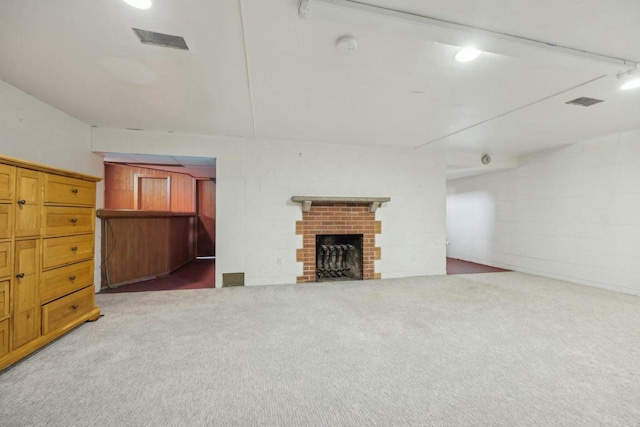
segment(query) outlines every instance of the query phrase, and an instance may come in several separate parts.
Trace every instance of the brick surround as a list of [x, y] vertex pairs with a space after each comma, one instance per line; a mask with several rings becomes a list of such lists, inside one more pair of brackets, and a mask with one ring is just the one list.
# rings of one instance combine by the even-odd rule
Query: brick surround
[[297, 261], [303, 263], [303, 275], [296, 278], [298, 283], [316, 282], [316, 234], [363, 234], [363, 280], [380, 278], [380, 273], [375, 273], [374, 261], [381, 259], [381, 248], [375, 246], [375, 234], [381, 234], [381, 222], [375, 220], [375, 213], [369, 212], [370, 203], [313, 203], [309, 212], [303, 212], [303, 220], [296, 222], [296, 234], [303, 235], [303, 248], [297, 250]]

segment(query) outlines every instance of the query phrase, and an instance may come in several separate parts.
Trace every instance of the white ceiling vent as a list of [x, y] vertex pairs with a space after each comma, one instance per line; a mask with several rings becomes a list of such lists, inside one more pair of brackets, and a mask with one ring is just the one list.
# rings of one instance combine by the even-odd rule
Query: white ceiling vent
[[152, 45], [183, 50], [189, 50], [189, 49], [183, 37], [143, 30], [135, 28], [132, 28], [142, 43]]
[[601, 100], [587, 97], [580, 97], [573, 100], [566, 102], [566, 104], [574, 105], [578, 105], [586, 107], [592, 106], [592, 105], [600, 103], [605, 101]]

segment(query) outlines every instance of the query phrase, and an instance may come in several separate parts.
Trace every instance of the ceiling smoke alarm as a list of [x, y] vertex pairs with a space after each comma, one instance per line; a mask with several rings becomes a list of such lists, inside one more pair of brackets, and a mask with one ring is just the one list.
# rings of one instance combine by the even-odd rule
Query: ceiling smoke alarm
[[482, 156], [481, 159], [482, 164], [486, 165], [490, 163], [491, 161], [491, 156], [486, 154]]
[[339, 38], [336, 43], [337, 47], [341, 49], [341, 50], [350, 51], [355, 51], [357, 47], [358, 43], [356, 37], [346, 35]]

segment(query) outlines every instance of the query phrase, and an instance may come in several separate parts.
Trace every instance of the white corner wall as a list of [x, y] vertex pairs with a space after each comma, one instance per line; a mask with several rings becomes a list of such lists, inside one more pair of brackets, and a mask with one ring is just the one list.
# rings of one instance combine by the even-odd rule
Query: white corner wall
[[640, 130], [575, 144], [559, 150], [549, 151], [522, 157], [518, 169], [481, 176], [449, 181], [447, 193], [447, 254], [451, 257], [640, 295]]
[[[104, 177], [103, 158], [91, 152], [91, 127], [84, 123], [0, 80], [0, 154], [46, 165], [65, 169], [100, 177]], [[95, 270], [94, 281], [97, 291], [100, 286], [100, 229], [96, 222]], [[98, 183], [97, 200], [98, 208], [102, 207], [104, 197], [102, 182]]]
[[245, 272], [245, 285], [261, 285], [295, 283], [296, 277], [302, 274], [302, 263], [296, 262], [296, 249], [302, 247], [302, 237], [295, 234], [295, 222], [302, 219], [301, 206], [289, 200], [294, 195], [363, 196], [390, 196], [392, 201], [378, 209], [376, 216], [382, 223], [382, 234], [377, 236], [376, 244], [382, 247], [382, 260], [376, 262], [376, 269], [384, 278], [441, 274], [445, 274], [445, 153], [269, 140], [95, 128], [91, 130], [94, 152], [108, 152], [213, 157], [217, 159], [217, 179], [216, 282], [220, 287], [222, 273]]

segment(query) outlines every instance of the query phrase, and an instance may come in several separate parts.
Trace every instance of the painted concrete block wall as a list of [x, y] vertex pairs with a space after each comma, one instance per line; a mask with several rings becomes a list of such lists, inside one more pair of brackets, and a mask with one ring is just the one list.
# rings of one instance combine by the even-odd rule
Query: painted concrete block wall
[[[292, 195], [358, 196], [390, 196], [392, 201], [383, 205], [376, 213], [376, 219], [382, 221], [382, 233], [377, 236], [376, 245], [382, 247], [382, 259], [376, 263], [376, 271], [381, 273], [383, 278], [412, 276], [444, 273], [444, 162], [440, 154], [401, 150], [292, 142], [260, 141], [248, 144], [246, 160], [246, 214], [247, 246], [251, 252], [246, 261], [252, 271], [257, 271], [255, 284], [294, 283], [296, 276], [302, 275], [302, 264], [296, 262], [292, 248], [302, 248], [301, 236], [295, 235], [295, 222], [302, 219], [300, 204], [290, 202]], [[218, 177], [218, 183], [222, 183], [224, 178]]]
[[[101, 157], [91, 152], [91, 127], [84, 123], [0, 80], [0, 154], [96, 176], [103, 177], [103, 163]], [[100, 230], [96, 222], [96, 235], [95, 280], [96, 288], [99, 288], [100, 280], [99, 260], [100, 256]], [[103, 183], [98, 183], [97, 199], [98, 207], [102, 207], [103, 199]]]
[[518, 169], [448, 182], [447, 223], [448, 256], [630, 293], [640, 294], [640, 166], [640, 130], [583, 142], [560, 149], [522, 157]]
[[295, 234], [295, 222], [302, 219], [301, 205], [290, 201], [292, 195], [363, 196], [390, 196], [392, 201], [377, 210], [377, 219], [382, 221], [382, 233], [375, 245], [382, 246], [382, 260], [377, 262], [376, 269], [384, 278], [436, 274], [443, 274], [445, 270], [444, 222], [445, 184], [445, 159], [442, 153], [255, 139], [213, 137], [194, 135], [94, 128], [93, 133], [93, 151], [212, 157], [217, 158], [217, 285], [221, 284], [221, 273], [245, 272], [246, 285], [260, 285], [294, 283], [302, 271], [302, 263], [296, 262], [296, 249], [302, 248], [302, 237]]

